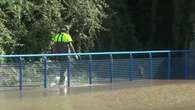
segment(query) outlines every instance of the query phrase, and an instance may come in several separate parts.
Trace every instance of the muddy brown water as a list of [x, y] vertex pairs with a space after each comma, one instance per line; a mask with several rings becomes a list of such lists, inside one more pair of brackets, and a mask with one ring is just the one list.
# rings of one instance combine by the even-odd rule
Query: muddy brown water
[[79, 87], [69, 88], [68, 90], [64, 90], [57, 88], [50, 88], [46, 90], [35, 88], [28, 88], [21, 92], [17, 91], [18, 90], [12, 91], [0, 91], [0, 110], [195, 110], [195, 81], [191, 80], [186, 81], [178, 80], [170, 81], [156, 80], [150, 81], [138, 80], [140, 81], [125, 82], [110, 84], [92, 86], [84, 87]]

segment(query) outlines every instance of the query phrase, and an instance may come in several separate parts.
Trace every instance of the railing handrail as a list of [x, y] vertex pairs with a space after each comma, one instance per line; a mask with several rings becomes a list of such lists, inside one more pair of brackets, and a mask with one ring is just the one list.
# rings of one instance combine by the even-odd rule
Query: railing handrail
[[193, 50], [155, 50], [153, 51], [130, 51], [114, 52], [99, 52], [83, 53], [71, 53], [55, 54], [24, 54], [8, 55], [0, 55], [0, 58], [7, 57], [7, 58], [20, 57], [45, 57], [60, 56], [65, 56], [70, 55], [68, 56], [81, 55], [106, 55], [113, 54], [111, 55], [118, 54], [142, 54], [157, 53], [162, 53], [177, 52], [188, 52]]

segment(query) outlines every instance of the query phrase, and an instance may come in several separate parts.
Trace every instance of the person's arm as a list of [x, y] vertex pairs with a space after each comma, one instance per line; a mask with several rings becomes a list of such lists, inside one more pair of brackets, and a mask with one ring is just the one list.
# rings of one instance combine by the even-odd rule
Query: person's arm
[[[69, 45], [71, 50], [75, 53], [76, 53], [75, 49], [72, 43], [70, 41]], [[78, 59], [78, 55], [75, 55], [76, 59]]]
[[75, 53], [76, 53], [75, 49], [72, 43], [70, 41], [69, 45], [71, 50]]

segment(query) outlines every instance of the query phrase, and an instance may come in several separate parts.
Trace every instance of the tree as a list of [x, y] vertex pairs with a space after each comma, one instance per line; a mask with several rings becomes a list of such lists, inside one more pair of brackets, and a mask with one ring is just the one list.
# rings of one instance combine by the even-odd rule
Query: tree
[[98, 37], [97, 34], [105, 29], [102, 24], [104, 19], [106, 19], [107, 15], [105, 12], [105, 10], [108, 6], [106, 2], [105, 1], [107, 0], [62, 0], [63, 7], [62, 14], [63, 21], [67, 24], [68, 24], [72, 27], [70, 31], [71, 31], [71, 33], [76, 39], [76, 46], [80, 52], [82, 50], [88, 51], [93, 49], [95, 45], [94, 46], [96, 38]]
[[133, 11], [131, 10], [131, 6], [128, 5], [128, 0], [108, 0], [107, 3], [109, 6], [110, 7], [106, 9], [106, 13], [108, 14], [108, 18], [104, 20], [104, 22], [103, 24], [106, 29], [106, 31], [99, 33], [99, 37], [97, 40], [97, 46], [95, 50], [102, 51], [122, 51], [135, 50], [140, 48], [141, 46], [141, 45], [134, 32], [134, 26], [135, 26], [133, 22]]
[[190, 41], [191, 43], [193, 39], [192, 39], [194, 35], [193, 36], [194, 22], [195, 21], [193, 15], [194, 17], [194, 8], [195, 2], [192, 0], [182, 0], [176, 1], [176, 0], [174, 1], [175, 5], [175, 25], [174, 29], [175, 37], [174, 35], [175, 43], [175, 48], [178, 49], [188, 49], [190, 46]]
[[15, 40], [13, 38], [13, 34], [9, 29], [7, 25], [9, 21], [8, 17], [8, 13], [9, 11], [7, 6], [5, 5], [9, 5], [9, 2], [6, 2], [6, 0], [2, 0], [1, 2], [0, 0], [0, 54], [10, 53], [14, 53], [12, 52], [14, 51], [12, 45], [15, 45]]
[[[9, 42], [10, 46], [4, 43], [0, 44], [1, 50], [7, 53], [44, 53], [48, 51], [49, 47], [49, 43], [51, 39], [51, 35], [50, 32], [53, 31], [57, 33], [65, 24], [71, 26], [71, 33], [74, 39], [76, 39], [75, 43], [77, 44], [76, 47], [80, 50], [78, 51], [85, 50], [91, 50], [94, 46], [94, 41], [97, 37], [97, 33], [105, 29], [102, 26], [102, 21], [106, 18], [106, 14], [104, 10], [107, 6], [104, 0], [45, 0], [3, 0], [0, 2], [1, 14], [0, 19], [1, 23], [0, 24], [2, 31], [1, 39], [5, 39]], [[16, 43], [13, 45], [11, 44]], [[6, 34], [6, 38], [5, 37]]]

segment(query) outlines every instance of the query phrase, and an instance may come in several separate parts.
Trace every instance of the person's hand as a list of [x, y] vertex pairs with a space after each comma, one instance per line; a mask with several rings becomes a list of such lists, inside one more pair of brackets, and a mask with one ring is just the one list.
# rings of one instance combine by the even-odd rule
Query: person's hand
[[77, 60], [81, 60], [81, 56], [79, 55], [75, 55], [75, 57]]
[[76, 60], [80, 59], [79, 58], [79, 56], [77, 55], [75, 55]]

